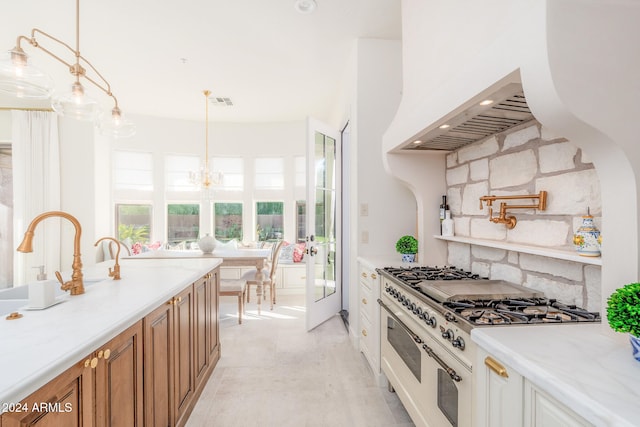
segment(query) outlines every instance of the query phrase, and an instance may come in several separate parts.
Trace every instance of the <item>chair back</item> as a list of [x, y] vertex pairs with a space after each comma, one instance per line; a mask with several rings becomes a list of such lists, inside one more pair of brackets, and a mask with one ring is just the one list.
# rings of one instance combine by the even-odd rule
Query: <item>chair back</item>
[[272, 284], [275, 279], [275, 276], [279, 259], [279, 255], [281, 248], [283, 244], [283, 240], [279, 240], [276, 244], [272, 253], [271, 264], [271, 268], [270, 272], [269, 277], [272, 282]]

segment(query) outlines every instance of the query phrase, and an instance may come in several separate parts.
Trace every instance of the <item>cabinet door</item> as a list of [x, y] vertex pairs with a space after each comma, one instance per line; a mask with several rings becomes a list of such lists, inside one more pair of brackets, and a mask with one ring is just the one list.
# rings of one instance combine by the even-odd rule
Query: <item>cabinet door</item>
[[174, 366], [173, 361], [174, 341], [173, 300], [158, 308], [144, 318], [144, 391], [145, 413], [145, 425], [151, 427], [165, 427], [172, 426], [174, 409], [173, 398], [173, 372]]
[[525, 427], [574, 427], [593, 426], [576, 413], [545, 393], [540, 390], [528, 381], [525, 381]]
[[209, 347], [208, 343], [209, 335], [209, 305], [208, 300], [210, 292], [208, 274], [194, 283], [194, 317], [195, 359], [195, 366], [196, 384], [200, 383], [201, 379], [205, 376], [208, 366], [208, 361]]
[[96, 371], [96, 426], [101, 427], [131, 427], [143, 425], [143, 337], [142, 321], [139, 321], [100, 348], [96, 353], [98, 360]]
[[516, 371], [490, 355], [478, 347], [476, 355], [474, 370], [476, 389], [476, 425], [490, 427], [507, 427], [522, 426], [523, 422], [523, 377]]
[[209, 292], [209, 338], [208, 342], [209, 346], [209, 362], [212, 368], [214, 367], [218, 360], [220, 355], [219, 346], [219, 301], [218, 297], [220, 276], [219, 269], [217, 269], [208, 274]]
[[91, 357], [76, 364], [35, 392], [17, 405], [14, 411], [2, 413], [2, 427], [25, 427], [29, 426], [46, 427], [56, 427], [63, 426], [68, 427], [93, 426], [94, 412], [93, 408], [94, 400], [93, 396], [94, 382], [93, 370], [90, 366]]
[[190, 286], [174, 298], [174, 372], [174, 407], [176, 424], [180, 425], [183, 417], [188, 410], [195, 390], [194, 347], [194, 308], [193, 287]]

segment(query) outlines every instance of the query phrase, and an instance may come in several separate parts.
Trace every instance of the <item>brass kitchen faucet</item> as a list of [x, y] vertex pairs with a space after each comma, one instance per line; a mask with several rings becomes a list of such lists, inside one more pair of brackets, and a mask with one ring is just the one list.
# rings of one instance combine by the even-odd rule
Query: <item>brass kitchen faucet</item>
[[71, 280], [65, 283], [59, 271], [55, 272], [57, 278], [61, 285], [62, 290], [69, 290], [71, 295], [79, 295], [85, 292], [84, 287], [82, 269], [82, 264], [80, 250], [81, 226], [78, 220], [73, 216], [65, 212], [59, 211], [49, 211], [36, 216], [30, 223], [24, 236], [23, 240], [17, 249], [17, 251], [26, 253], [33, 252], [32, 243], [35, 227], [43, 220], [50, 217], [60, 217], [68, 220], [75, 226], [74, 249]]

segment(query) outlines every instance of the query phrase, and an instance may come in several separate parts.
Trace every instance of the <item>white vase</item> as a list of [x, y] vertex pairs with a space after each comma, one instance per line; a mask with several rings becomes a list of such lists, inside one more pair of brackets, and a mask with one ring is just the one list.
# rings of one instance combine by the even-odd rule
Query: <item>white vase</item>
[[582, 226], [578, 228], [573, 237], [573, 241], [575, 248], [579, 255], [583, 256], [598, 257], [601, 255], [601, 234], [598, 228], [594, 225], [593, 218], [591, 215], [582, 216], [583, 220]]
[[208, 233], [198, 241], [198, 245], [200, 249], [204, 254], [208, 254], [212, 253], [215, 248], [216, 244], [216, 242], [215, 238], [211, 236]]

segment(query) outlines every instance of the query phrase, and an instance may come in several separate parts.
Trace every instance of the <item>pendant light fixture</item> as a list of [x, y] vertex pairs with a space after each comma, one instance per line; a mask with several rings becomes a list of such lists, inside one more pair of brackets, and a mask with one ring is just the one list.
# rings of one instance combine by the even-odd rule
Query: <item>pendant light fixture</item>
[[193, 171], [189, 173], [190, 181], [197, 189], [201, 191], [202, 199], [211, 200], [213, 195], [213, 187], [221, 184], [223, 179], [223, 174], [220, 172], [211, 171], [209, 165], [209, 145], [208, 141], [209, 127], [209, 118], [208, 114], [209, 102], [209, 96], [211, 95], [211, 91], [205, 89], [203, 92], [205, 96], [205, 155], [203, 164], [198, 171]]
[[[134, 124], [124, 118], [119, 108], [117, 99], [111, 91], [110, 84], [90, 62], [80, 54], [79, 17], [79, 0], [76, 0], [76, 33], [75, 48], [55, 37], [37, 28], [32, 28], [30, 37], [21, 35], [17, 37], [16, 45], [0, 63], [0, 91], [19, 98], [42, 99], [47, 99], [51, 97], [53, 92], [53, 81], [49, 75], [30, 64], [28, 56], [22, 48], [21, 43], [23, 41], [47, 54], [66, 66], [74, 77], [70, 92], [54, 99], [51, 107], [60, 115], [76, 119], [96, 122], [101, 132], [116, 137], [132, 136], [135, 132]], [[110, 117], [105, 118], [103, 122], [98, 124], [99, 114], [98, 102], [87, 95], [82, 79], [100, 90], [113, 99], [114, 105]], [[70, 62], [55, 54], [47, 48], [46, 43], [64, 47], [70, 52], [74, 59]], [[45, 40], [44, 46], [40, 38]]]

